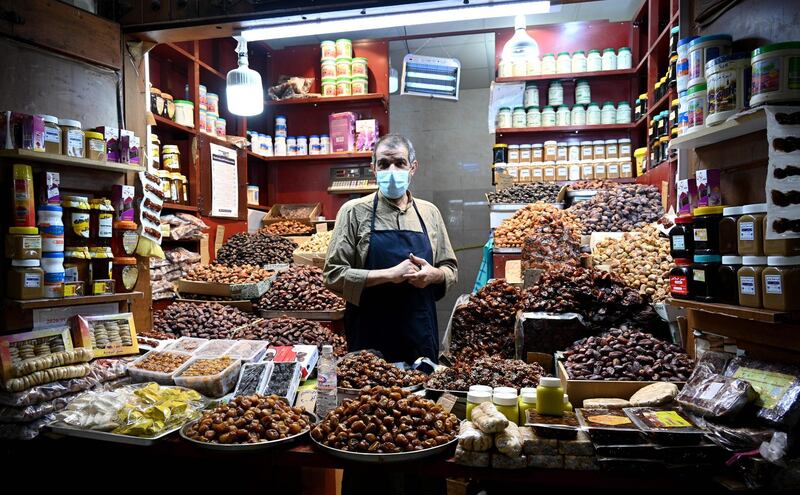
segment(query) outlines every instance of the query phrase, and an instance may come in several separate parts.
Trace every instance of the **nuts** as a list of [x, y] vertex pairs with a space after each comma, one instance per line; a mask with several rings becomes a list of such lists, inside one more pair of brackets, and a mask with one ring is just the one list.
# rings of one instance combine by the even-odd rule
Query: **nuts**
[[255, 320], [255, 316], [231, 306], [226, 306], [216, 303], [210, 302], [197, 304], [193, 303], [174, 303], [164, 310], [155, 312], [153, 316], [153, 328], [157, 331], [191, 337], [197, 337], [213, 339], [225, 339], [234, 338], [234, 330]]
[[525, 204], [538, 202], [551, 203], [557, 202], [561, 186], [555, 183], [538, 182], [529, 184], [515, 184], [511, 187], [497, 192], [491, 192], [487, 195], [490, 204]]
[[661, 236], [657, 228], [651, 225], [647, 225], [641, 229], [626, 234], [620, 239], [606, 239], [598, 243], [595, 247], [594, 258], [595, 264], [609, 265], [612, 273], [617, 275], [630, 287], [638, 291], [640, 295], [649, 299], [654, 302], [661, 302], [669, 296], [669, 272], [672, 266], [672, 259], [669, 253], [669, 240]]
[[496, 355], [509, 358], [514, 356], [514, 327], [515, 317], [520, 301], [520, 291], [499, 278], [490, 282], [469, 298], [469, 302], [456, 310], [452, 318], [450, 351], [457, 360], [474, 358], [489, 355]]
[[663, 209], [660, 194], [657, 187], [635, 184], [620, 184], [619, 187], [608, 190], [602, 190], [589, 200], [575, 204], [565, 211], [580, 219], [584, 226], [583, 233], [588, 234], [595, 232], [627, 232], [659, 220], [663, 215]]
[[286, 346], [299, 344], [314, 345], [321, 349], [323, 345], [330, 344], [334, 346], [334, 354], [339, 357], [347, 354], [347, 343], [343, 336], [335, 334], [332, 330], [315, 321], [286, 317], [258, 321], [252, 325], [242, 328], [236, 338], [252, 340], [264, 340], [269, 342], [271, 346]]
[[278, 222], [272, 223], [263, 228], [258, 232], [265, 232], [269, 234], [285, 236], [290, 235], [303, 235], [310, 234], [314, 231], [312, 227], [294, 220], [283, 220]]
[[216, 256], [217, 263], [230, 266], [245, 265], [245, 264], [256, 265], [291, 263], [293, 260], [292, 253], [297, 248], [297, 244], [286, 238], [260, 231], [256, 234], [240, 233], [234, 234], [220, 249]]
[[273, 271], [266, 270], [261, 267], [247, 264], [234, 266], [228, 266], [216, 263], [209, 265], [196, 265], [189, 269], [184, 277], [186, 280], [225, 284], [243, 284], [258, 283], [262, 281], [267, 280], [274, 275]]
[[143, 359], [132, 367], [143, 370], [161, 373], [172, 373], [189, 360], [191, 355], [180, 354], [169, 352], [151, 352]]
[[333, 231], [326, 231], [314, 234], [310, 240], [301, 245], [298, 249], [299, 252], [314, 253], [326, 253], [333, 236]]
[[219, 357], [221, 358], [207, 359], [200, 359], [196, 360], [187, 368], [181, 373], [181, 377], [212, 376], [216, 375], [227, 369], [233, 361], [230, 357]]
[[501, 225], [495, 230], [494, 243], [496, 247], [521, 247], [527, 237], [539, 233], [553, 234], [570, 238], [575, 237], [580, 242], [579, 234], [583, 227], [577, 219], [569, 210], [561, 210], [549, 204], [541, 203], [535, 203], [526, 206], [518, 211], [511, 217], [503, 221]]
[[294, 265], [284, 271], [280, 272], [268, 291], [257, 303], [257, 308], [263, 311], [274, 310], [299, 311], [334, 311], [343, 310], [345, 306], [344, 300], [329, 290], [324, 286], [321, 268], [301, 265]]
[[579, 340], [563, 353], [566, 358], [564, 365], [571, 379], [637, 381], [686, 381], [694, 368], [691, 359], [679, 346], [654, 338], [651, 334], [629, 329], [623, 326], [602, 335]]
[[346, 401], [328, 414], [311, 432], [313, 438], [324, 445], [341, 450], [366, 453], [397, 453], [428, 449], [449, 443], [457, 436], [460, 421], [452, 414], [445, 413], [442, 406], [396, 387], [388, 388], [377, 386], [362, 393], [358, 399]]
[[538, 363], [527, 364], [523, 361], [512, 359], [502, 359], [498, 357], [485, 357], [473, 362], [462, 361], [449, 368], [441, 368], [430, 377], [426, 384], [427, 388], [442, 390], [467, 391], [471, 385], [485, 385], [493, 387], [503, 386], [517, 388], [538, 386], [540, 377], [548, 375]]
[[211, 411], [205, 412], [198, 422], [187, 429], [187, 436], [194, 440], [206, 443], [235, 444], [274, 441], [300, 434], [310, 429], [311, 425], [301, 408], [293, 408], [277, 396], [250, 395], [235, 397], [228, 403], [221, 405]]
[[383, 386], [394, 387], [411, 387], [422, 383], [428, 378], [424, 373], [414, 370], [402, 370], [371, 353], [365, 351], [361, 351], [344, 357], [337, 365], [337, 375], [338, 385], [343, 388], [358, 389], [365, 387]]

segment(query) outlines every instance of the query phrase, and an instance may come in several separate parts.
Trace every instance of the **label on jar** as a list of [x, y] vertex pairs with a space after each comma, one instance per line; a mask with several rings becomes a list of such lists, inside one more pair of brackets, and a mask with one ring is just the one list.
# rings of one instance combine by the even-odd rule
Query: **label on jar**
[[582, 156], [584, 160], [589, 159], [590, 161], [593, 157], [593, 148], [588, 146], [582, 148]]
[[98, 237], [105, 238], [112, 238], [113, 220], [113, 214], [109, 212], [100, 212], [98, 218]]
[[781, 275], [765, 275], [765, 290], [767, 294], [773, 294], [780, 295], [783, 293], [782, 290]]
[[770, 57], [765, 59], [752, 63], [752, 94], [756, 95], [780, 90], [781, 73], [782, 69], [782, 57]]
[[670, 276], [670, 289], [673, 294], [684, 295], [688, 295], [688, 281], [686, 276]]
[[632, 166], [630, 163], [626, 163], [622, 165], [622, 172], [623, 176], [627, 175], [628, 176], [632, 175]]
[[739, 240], [746, 241], [753, 241], [755, 237], [754, 236], [754, 222], [741, 222], [739, 226]]
[[607, 170], [609, 178], [615, 178], [619, 177], [619, 165], [617, 164], [609, 164], [608, 166], [608, 170]]
[[560, 161], [566, 161], [568, 158], [568, 149], [563, 147], [559, 147], [557, 153], [557, 159]]
[[67, 133], [67, 152], [68, 156], [79, 157], [83, 157], [83, 144], [84, 136], [82, 131], [78, 130], [69, 130]]
[[532, 150], [532, 159], [535, 161], [542, 161], [543, 153], [543, 152], [542, 148], [536, 148]]
[[42, 247], [42, 241], [41, 237], [24, 237], [22, 240], [22, 250], [40, 250]]
[[35, 273], [25, 273], [23, 282], [24, 288], [37, 288], [41, 287], [42, 283], [42, 275]]
[[676, 236], [672, 237], [672, 249], [677, 251], [678, 250], [685, 250], [685, 240], [684, 236], [680, 235], [682, 236]]
[[71, 220], [73, 232], [76, 236], [85, 238], [89, 238], [89, 233], [90, 225], [89, 227], [90, 217], [89, 213], [73, 212], [71, 216]]
[[49, 272], [44, 274], [44, 280], [46, 284], [60, 284], [64, 282], [65, 278], [65, 272]]
[[539, 180], [537, 181], [541, 181], [543, 177], [543, 171], [542, 167], [536, 167], [532, 169], [532, 172], [533, 178]]
[[125, 231], [122, 235], [122, 243], [123, 249], [126, 254], [132, 254], [135, 250], [137, 246], [138, 242], [138, 234], [133, 231]]
[[530, 181], [531, 173], [529, 168], [522, 168], [519, 172], [519, 177], [521, 182], [528, 182]]
[[592, 165], [584, 165], [582, 174], [584, 179], [589, 179], [593, 178], [594, 174], [594, 166]]
[[58, 128], [49, 127], [45, 127], [45, 134], [44, 136], [45, 142], [57, 143], [60, 144], [61, 142], [61, 134]]
[[707, 229], [694, 229], [694, 240], [704, 242], [708, 241], [708, 236]]
[[706, 282], [706, 275], [704, 270], [700, 270], [694, 269], [693, 272], [693, 280], [699, 282]]
[[744, 295], [756, 295], [755, 277], [749, 276], [740, 276], [740, 293]]
[[89, 149], [94, 152], [101, 152], [99, 153], [105, 152], [105, 144], [103, 141], [94, 139], [90, 139], [89, 142]]

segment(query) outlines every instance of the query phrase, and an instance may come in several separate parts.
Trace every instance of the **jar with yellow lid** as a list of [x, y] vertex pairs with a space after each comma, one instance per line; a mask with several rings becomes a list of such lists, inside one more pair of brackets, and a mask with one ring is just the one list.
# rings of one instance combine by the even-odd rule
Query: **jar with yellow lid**
[[40, 259], [42, 254], [42, 240], [37, 227], [9, 227], [9, 233], [6, 237], [5, 248], [5, 257], [11, 259]]
[[800, 311], [800, 297], [796, 297], [800, 290], [800, 256], [768, 256], [767, 261], [768, 266], [762, 272], [763, 306], [767, 309], [778, 311]]
[[87, 196], [70, 196], [64, 195], [62, 198], [63, 215], [65, 226], [65, 245], [72, 246], [88, 246], [90, 235], [90, 224], [91, 208]]
[[61, 129], [58, 124], [59, 120], [57, 117], [48, 115], [41, 115], [44, 123], [44, 149], [46, 153], [55, 154], [62, 154], [62, 148]]
[[167, 170], [162, 169], [162, 170], [155, 171], [160, 180], [161, 190], [164, 196], [164, 202], [172, 202], [175, 200], [172, 196], [171, 173]]
[[485, 402], [492, 402], [492, 392], [483, 390], [477, 390], [475, 391], [469, 391], [467, 395], [466, 414], [466, 419], [471, 421], [471, 414], [473, 409], [478, 405]]
[[555, 377], [542, 377], [536, 391], [537, 398], [536, 405], [537, 412], [540, 414], [556, 416], [563, 416], [564, 407], [563, 402], [564, 391], [561, 385], [560, 379]]
[[89, 248], [84, 246], [67, 246], [64, 253], [65, 255], [64, 265], [65, 271], [65, 282], [84, 282], [88, 283], [90, 279], [90, 257]]
[[90, 215], [90, 246], [107, 247], [111, 246], [113, 234], [113, 222], [114, 210], [110, 200], [103, 198], [97, 198], [89, 200], [91, 210]]
[[527, 423], [527, 411], [531, 409], [536, 410], [537, 399], [536, 390], [535, 388], [524, 388], [520, 390], [520, 395], [518, 400], [519, 414], [519, 425], [523, 425]]
[[103, 134], [92, 131], [84, 131], [85, 141], [86, 158], [105, 161], [107, 156], [106, 153], [106, 142]]
[[162, 153], [161, 157], [162, 169], [171, 172], [180, 172], [180, 148], [176, 145], [164, 145], [162, 148]]
[[492, 401], [498, 411], [504, 415], [508, 420], [510, 422], [517, 424], [519, 423], [519, 409], [516, 392], [512, 393], [499, 393], [495, 392], [492, 397]]

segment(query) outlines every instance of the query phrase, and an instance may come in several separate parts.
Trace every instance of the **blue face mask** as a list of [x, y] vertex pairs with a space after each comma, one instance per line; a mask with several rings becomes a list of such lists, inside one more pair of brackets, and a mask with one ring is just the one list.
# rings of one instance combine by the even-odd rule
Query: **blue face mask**
[[406, 192], [408, 188], [410, 175], [408, 170], [384, 170], [377, 172], [376, 176], [378, 185], [382, 194], [390, 199], [397, 199], [402, 197]]

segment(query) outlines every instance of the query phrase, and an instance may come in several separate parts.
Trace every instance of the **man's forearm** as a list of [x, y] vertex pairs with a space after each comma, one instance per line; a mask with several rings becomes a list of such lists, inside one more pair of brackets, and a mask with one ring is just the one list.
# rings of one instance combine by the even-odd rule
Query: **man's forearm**
[[365, 287], [371, 287], [384, 284], [393, 282], [394, 280], [390, 269], [375, 269], [373, 270], [368, 270]]

